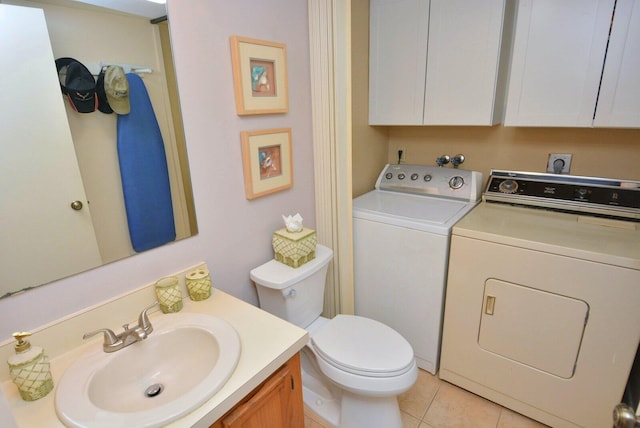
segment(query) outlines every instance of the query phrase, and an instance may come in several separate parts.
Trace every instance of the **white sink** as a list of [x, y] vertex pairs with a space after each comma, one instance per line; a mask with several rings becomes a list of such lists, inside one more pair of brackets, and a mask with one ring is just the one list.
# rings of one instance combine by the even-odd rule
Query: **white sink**
[[201, 405], [221, 389], [235, 369], [240, 355], [240, 340], [234, 328], [224, 320], [204, 314], [186, 313], [177, 313], [162, 316], [153, 320], [154, 331], [145, 339], [113, 353], [104, 353], [100, 342], [70, 365], [57, 385], [55, 400], [56, 413], [65, 425], [73, 427], [113, 427], [118, 426], [155, 427], [164, 425], [188, 413]]

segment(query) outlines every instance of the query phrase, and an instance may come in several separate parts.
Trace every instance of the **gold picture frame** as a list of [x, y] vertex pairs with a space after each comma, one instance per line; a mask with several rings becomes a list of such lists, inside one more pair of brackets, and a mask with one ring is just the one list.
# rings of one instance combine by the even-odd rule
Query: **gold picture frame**
[[293, 187], [292, 128], [273, 129], [241, 132], [243, 166], [246, 198], [250, 200]]
[[237, 36], [230, 37], [236, 106], [237, 115], [250, 115], [287, 113], [289, 108], [287, 72], [286, 65], [286, 45], [279, 43]]

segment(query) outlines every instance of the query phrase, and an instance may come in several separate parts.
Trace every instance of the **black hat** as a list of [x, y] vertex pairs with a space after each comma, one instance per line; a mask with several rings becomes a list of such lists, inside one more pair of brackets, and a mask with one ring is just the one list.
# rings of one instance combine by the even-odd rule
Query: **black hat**
[[90, 113], [95, 111], [98, 105], [98, 100], [96, 92], [96, 84], [94, 78], [88, 69], [80, 62], [72, 58], [60, 58], [55, 60], [59, 78], [62, 71], [66, 68], [64, 82], [60, 82], [62, 93], [66, 95], [71, 105], [75, 111], [82, 113]]
[[113, 111], [109, 104], [106, 93], [105, 94], [104, 79], [105, 75], [106, 67], [102, 67], [97, 80], [96, 85], [96, 91], [98, 99], [98, 108], [102, 113], [109, 114], [113, 113]]

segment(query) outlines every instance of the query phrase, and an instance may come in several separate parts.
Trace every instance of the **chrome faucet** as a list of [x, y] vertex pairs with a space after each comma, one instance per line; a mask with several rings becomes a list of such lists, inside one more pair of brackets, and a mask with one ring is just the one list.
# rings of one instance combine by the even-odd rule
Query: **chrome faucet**
[[123, 325], [123, 331], [117, 335], [110, 329], [100, 329], [83, 334], [83, 339], [89, 338], [99, 333], [103, 333], [104, 337], [103, 346], [103, 351], [107, 353], [114, 352], [130, 345], [133, 343], [146, 339], [153, 330], [153, 327], [146, 312], [159, 302], [154, 302], [153, 304], [147, 307], [140, 313], [137, 326], [130, 328], [128, 323]]

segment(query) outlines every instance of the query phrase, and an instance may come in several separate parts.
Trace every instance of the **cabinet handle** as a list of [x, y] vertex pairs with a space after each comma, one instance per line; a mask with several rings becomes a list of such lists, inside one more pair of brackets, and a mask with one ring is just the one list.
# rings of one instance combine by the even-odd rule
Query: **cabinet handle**
[[495, 300], [495, 296], [487, 295], [486, 298], [485, 310], [485, 314], [489, 315], [493, 315], [494, 314]]

